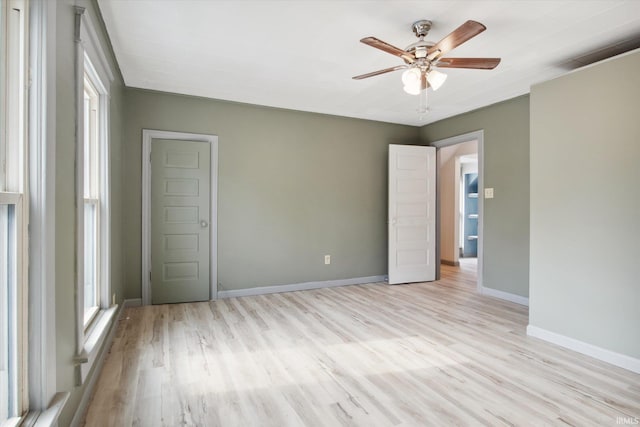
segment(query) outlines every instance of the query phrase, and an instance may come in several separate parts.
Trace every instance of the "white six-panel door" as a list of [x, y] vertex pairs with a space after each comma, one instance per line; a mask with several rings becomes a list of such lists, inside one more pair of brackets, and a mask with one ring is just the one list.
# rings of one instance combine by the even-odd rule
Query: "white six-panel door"
[[388, 268], [389, 284], [394, 284], [435, 280], [435, 209], [436, 147], [389, 145], [389, 215], [388, 233], [389, 241]]

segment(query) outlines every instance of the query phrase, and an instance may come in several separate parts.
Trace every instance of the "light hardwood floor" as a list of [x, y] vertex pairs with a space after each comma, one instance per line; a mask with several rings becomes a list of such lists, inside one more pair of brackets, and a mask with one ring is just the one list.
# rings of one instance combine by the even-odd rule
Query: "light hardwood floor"
[[526, 336], [527, 307], [476, 294], [474, 266], [464, 263], [460, 268], [442, 266], [442, 280], [430, 283], [391, 286], [381, 283], [221, 300], [212, 302], [128, 308], [124, 313], [86, 415], [86, 426], [319, 426], [576, 425], [610, 425], [640, 417], [640, 375]]

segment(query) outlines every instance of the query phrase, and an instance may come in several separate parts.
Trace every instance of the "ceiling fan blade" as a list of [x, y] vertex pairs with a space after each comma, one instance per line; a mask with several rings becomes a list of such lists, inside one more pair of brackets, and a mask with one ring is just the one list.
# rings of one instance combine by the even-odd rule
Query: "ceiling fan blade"
[[391, 54], [402, 58], [410, 63], [415, 62], [415, 57], [414, 55], [399, 48], [389, 44], [385, 42], [374, 37], [367, 37], [360, 40], [363, 43]]
[[494, 69], [500, 62], [502, 58], [441, 58], [435, 65], [440, 68], [456, 68], [479, 69]]
[[372, 72], [365, 74], [354, 76], [353, 79], [359, 80], [371, 77], [390, 72], [402, 69], [408, 68], [408, 66], [406, 65], [400, 65], [398, 66], [397, 66]]
[[441, 56], [477, 35], [485, 30], [487, 28], [482, 24], [475, 21], [469, 20], [441, 40], [432, 47], [427, 50], [427, 58], [431, 60]]

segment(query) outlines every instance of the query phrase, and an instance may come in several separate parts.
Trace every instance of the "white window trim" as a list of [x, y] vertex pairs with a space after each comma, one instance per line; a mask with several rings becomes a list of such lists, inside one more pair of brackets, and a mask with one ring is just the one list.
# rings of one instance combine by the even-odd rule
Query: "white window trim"
[[100, 310], [86, 329], [84, 321], [84, 264], [83, 259], [84, 233], [84, 182], [83, 161], [76, 161], [76, 205], [78, 209], [76, 216], [77, 249], [76, 264], [76, 353], [75, 361], [78, 367], [77, 384], [83, 384], [92, 368], [115, 317], [117, 305], [111, 306], [110, 291], [110, 215], [109, 184], [110, 180], [109, 135], [109, 97], [110, 85], [114, 77], [95, 30], [95, 26], [83, 7], [75, 7], [76, 18], [75, 25], [76, 55], [76, 159], [84, 159], [84, 108], [84, 74], [88, 74], [99, 93], [99, 126], [98, 135], [99, 143], [100, 219], [100, 283], [101, 281], [99, 304]]
[[28, 371], [29, 412], [21, 426], [49, 427], [55, 424], [71, 392], [56, 392], [57, 370], [56, 352], [55, 247], [55, 214], [56, 86], [56, 3], [48, 0], [29, 0], [29, 68], [30, 74], [28, 124], [29, 178], [29, 294]]

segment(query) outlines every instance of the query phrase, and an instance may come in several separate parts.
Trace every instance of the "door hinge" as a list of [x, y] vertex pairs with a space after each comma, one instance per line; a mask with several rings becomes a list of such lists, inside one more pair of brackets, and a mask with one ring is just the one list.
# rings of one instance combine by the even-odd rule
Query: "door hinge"
[[149, 282], [151, 282], [151, 271], [149, 271]]

